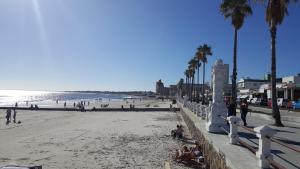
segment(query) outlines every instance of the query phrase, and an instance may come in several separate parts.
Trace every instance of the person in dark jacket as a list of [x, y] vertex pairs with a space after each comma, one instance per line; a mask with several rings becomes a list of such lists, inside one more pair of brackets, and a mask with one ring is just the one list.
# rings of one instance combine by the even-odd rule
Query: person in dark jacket
[[228, 117], [232, 116], [236, 116], [236, 106], [231, 100], [230, 103], [228, 106]]
[[244, 124], [244, 126], [247, 126], [246, 118], [248, 111], [248, 104], [246, 99], [244, 99], [241, 103], [240, 107], [241, 117], [242, 120]]

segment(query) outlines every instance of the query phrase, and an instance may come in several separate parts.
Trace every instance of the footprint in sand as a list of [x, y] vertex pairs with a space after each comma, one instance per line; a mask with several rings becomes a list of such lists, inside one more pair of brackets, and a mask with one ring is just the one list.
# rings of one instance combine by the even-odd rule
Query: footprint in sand
[[5, 158], [0, 157], [0, 162], [6, 162], [12, 160], [8, 158], [3, 157]]
[[31, 159], [25, 157], [23, 158], [18, 158], [17, 161], [26, 161]]

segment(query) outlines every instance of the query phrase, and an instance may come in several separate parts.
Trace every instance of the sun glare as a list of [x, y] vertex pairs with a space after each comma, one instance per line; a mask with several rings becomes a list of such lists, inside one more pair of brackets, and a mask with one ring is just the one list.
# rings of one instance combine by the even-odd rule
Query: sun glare
[[34, 12], [36, 18], [37, 26], [40, 38], [41, 45], [43, 52], [44, 55], [48, 60], [51, 56], [50, 50], [49, 46], [48, 39], [46, 31], [46, 27], [45, 26], [43, 17], [40, 6], [38, 0], [31, 0]]

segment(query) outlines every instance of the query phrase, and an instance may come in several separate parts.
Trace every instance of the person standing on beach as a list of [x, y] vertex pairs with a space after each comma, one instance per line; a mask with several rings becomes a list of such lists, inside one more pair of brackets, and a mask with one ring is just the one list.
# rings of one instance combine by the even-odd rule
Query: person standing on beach
[[64, 108], [66, 108], [66, 102], [64, 102]]
[[247, 126], [246, 118], [248, 111], [248, 104], [246, 99], [244, 99], [241, 104], [240, 106], [241, 118], [244, 124], [244, 126]]

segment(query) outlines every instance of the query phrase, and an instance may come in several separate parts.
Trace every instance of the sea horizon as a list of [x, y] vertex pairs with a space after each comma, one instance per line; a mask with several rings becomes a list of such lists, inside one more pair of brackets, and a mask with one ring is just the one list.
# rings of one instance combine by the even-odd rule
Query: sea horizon
[[36, 104], [40, 105], [45, 106], [56, 104], [56, 101], [63, 102], [72, 102], [89, 101], [91, 102], [102, 101], [104, 102], [109, 100], [110, 101], [120, 100], [126, 97], [131, 96], [138, 93], [134, 91], [130, 92], [126, 92], [104, 91], [89, 91], [91, 90], [85, 91], [52, 91], [32, 90], [0, 90], [0, 106], [14, 106], [17, 102], [19, 106], [28, 106], [28, 104]]

